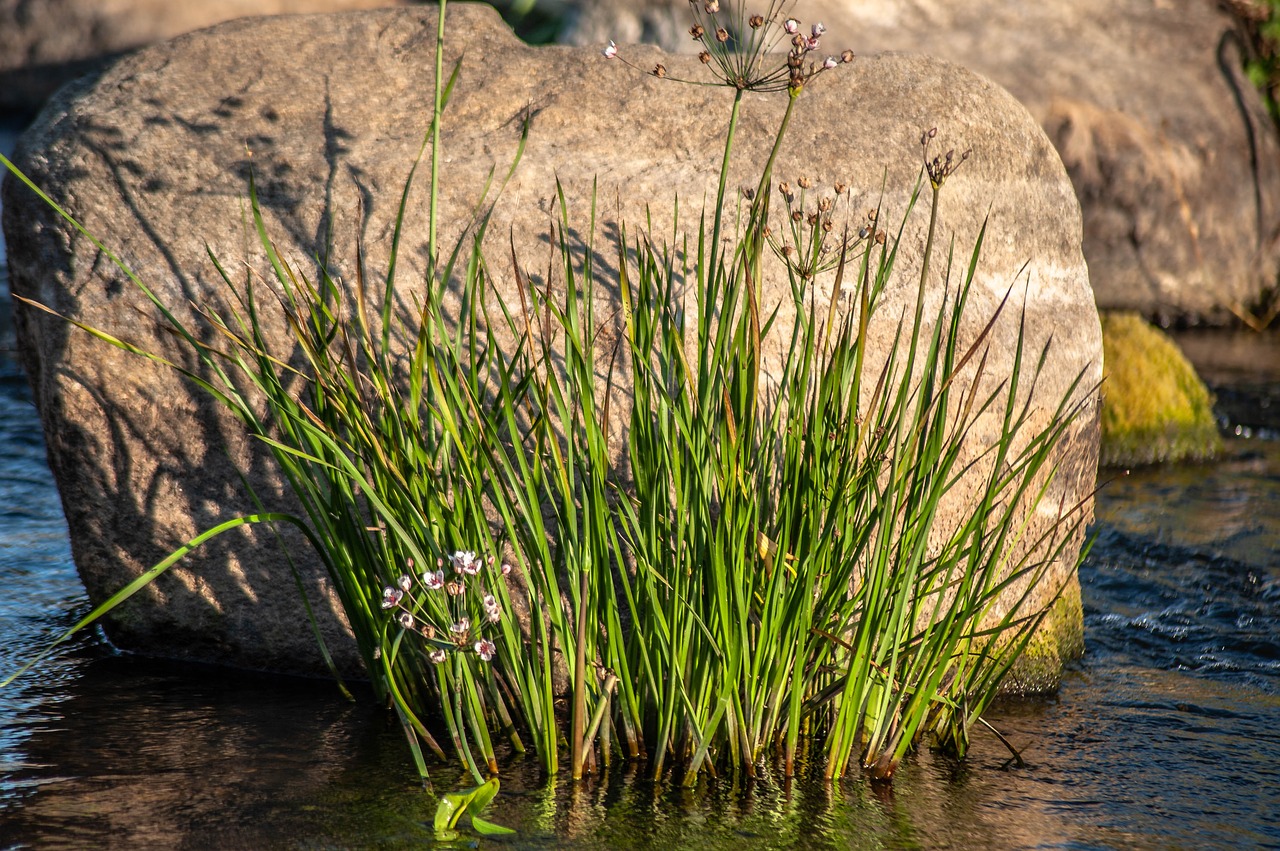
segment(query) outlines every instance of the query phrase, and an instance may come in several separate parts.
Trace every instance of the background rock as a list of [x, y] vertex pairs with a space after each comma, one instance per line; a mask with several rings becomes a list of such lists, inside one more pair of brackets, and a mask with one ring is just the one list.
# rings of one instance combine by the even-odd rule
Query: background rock
[[1222, 443], [1213, 413], [1213, 398], [1175, 342], [1133, 312], [1103, 313], [1102, 320], [1104, 357], [1107, 368], [1102, 416], [1101, 463], [1112, 466], [1127, 466], [1186, 460], [1209, 460], [1221, 451]]
[[[369, 270], [384, 268], [400, 191], [428, 123], [434, 48], [434, 9], [408, 9], [348, 15], [245, 19], [149, 48], [58, 94], [19, 143], [17, 163], [112, 248], [183, 317], [189, 302], [222, 306], [227, 296], [206, 254], [206, 246], [229, 268], [266, 268], [255, 239], [242, 225], [250, 151], [268, 227], [285, 256], [303, 265], [335, 234], [332, 271], [353, 282], [356, 235], [363, 237]], [[1024, 306], [1030, 352], [1052, 341], [1035, 417], [1042, 422], [1081, 372], [1084, 410], [1070, 432], [1049, 504], [1090, 502], [1096, 474], [1100, 331], [1080, 245], [1079, 207], [1060, 161], [1038, 125], [1008, 93], [960, 67], [921, 57], [867, 57], [813, 81], [803, 94], [776, 172], [781, 180], [807, 176], [817, 188], [849, 183], [855, 223], [880, 204], [884, 222], [900, 222], [921, 170], [920, 131], [936, 125], [940, 144], [974, 151], [943, 191], [938, 233], [966, 258], [985, 218], [990, 224], [963, 334], [974, 338], [1011, 286], [1015, 294], [992, 339], [987, 381], [1007, 377]], [[656, 240], [672, 232], [671, 211], [678, 192], [686, 224], [713, 194], [731, 98], [727, 90], [657, 80], [590, 50], [525, 47], [486, 6], [450, 5], [450, 61], [466, 52], [444, 127], [441, 220], [445, 240], [458, 237], [491, 169], [504, 174], [515, 153], [523, 121], [530, 122], [525, 155], [495, 210], [488, 249], [495, 286], [509, 304], [516, 304], [508, 238], [531, 275], [547, 267], [557, 179], [564, 188], [575, 238], [587, 239], [593, 181], [598, 181], [600, 266], [610, 279], [612, 235], [623, 221], [634, 235], [649, 211]], [[240, 466], [269, 507], [285, 499], [269, 463], [200, 392], [141, 359], [126, 356], [40, 312], [20, 307], [15, 317], [81, 574], [95, 602], [205, 528], [252, 509], [234, 471]], [[130, 602], [107, 628], [115, 642], [147, 651], [289, 672], [320, 668], [288, 570], [273, 542], [242, 535], [221, 539]], [[11, 178], [4, 185], [4, 219], [14, 291], [170, 357], [191, 360], [156, 324], [154, 310], [93, 246]], [[872, 352], [887, 355], [899, 315], [914, 307], [928, 211], [917, 208], [903, 231], [896, 276], [870, 329]], [[729, 185], [754, 186], [785, 106], [786, 95], [747, 95]], [[411, 304], [424, 274], [427, 187], [423, 178], [414, 187], [401, 255], [398, 294]], [[1044, 604], [1061, 585], [1074, 630], [1041, 643], [1041, 668], [1052, 671], [1079, 647], [1078, 582], [1063, 562], [1035, 598]], [[332, 639], [342, 635], [341, 621], [317, 565], [306, 562], [306, 585]], [[643, 69], [664, 60], [674, 76], [696, 78], [706, 71], [696, 60], [639, 47], [626, 53]], [[775, 268], [763, 285], [765, 307], [788, 291]], [[943, 263], [936, 263], [928, 300], [939, 303]], [[988, 419], [975, 428], [974, 452], [995, 427]], [[349, 645], [334, 642], [346, 666], [355, 664]], [[946, 509], [953, 517], [965, 495], [962, 486]]]
[[59, 86], [88, 71], [107, 58], [185, 33], [243, 16], [346, 11], [400, 5], [409, 0], [180, 0], [0, 0], [0, 112], [34, 112]]
[[[1072, 0], [1032, 4], [1020, 0], [799, 0], [793, 11], [806, 22], [821, 21], [829, 28], [822, 42], [834, 54], [847, 47], [863, 53], [897, 50], [927, 54], [962, 64], [999, 82], [1025, 104], [1051, 137], [1070, 173], [1084, 212], [1084, 247], [1099, 308], [1136, 310], [1153, 319], [1221, 323], [1274, 297], [1280, 260], [1280, 142], [1259, 96], [1242, 72], [1242, 43], [1234, 19], [1212, 0]], [[599, 43], [611, 38], [653, 38], [669, 49], [692, 50], [686, 0], [580, 0], [563, 36], [571, 43]]]

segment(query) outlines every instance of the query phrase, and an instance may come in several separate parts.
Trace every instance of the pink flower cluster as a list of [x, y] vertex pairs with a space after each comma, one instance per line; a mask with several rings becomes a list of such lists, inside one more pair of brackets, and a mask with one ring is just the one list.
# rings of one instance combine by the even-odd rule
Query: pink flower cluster
[[[497, 644], [482, 635], [483, 626], [500, 623], [503, 616], [503, 605], [491, 590], [485, 587], [483, 574], [488, 567], [490, 581], [499, 583], [513, 571], [505, 562], [499, 568], [493, 555], [481, 559], [474, 551], [458, 550], [446, 559], [437, 559], [435, 567], [420, 574], [420, 583], [408, 572], [383, 588], [382, 609], [394, 612], [395, 622], [404, 630], [419, 634], [428, 644], [427, 656], [435, 665], [447, 661], [449, 650], [474, 651], [484, 663], [491, 661], [497, 653]], [[408, 566], [412, 572], [413, 564], [411, 559]]]

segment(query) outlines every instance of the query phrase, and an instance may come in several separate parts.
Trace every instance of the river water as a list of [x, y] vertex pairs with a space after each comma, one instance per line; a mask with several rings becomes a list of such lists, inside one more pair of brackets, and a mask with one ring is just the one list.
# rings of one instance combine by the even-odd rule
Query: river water
[[[1275, 336], [1210, 334], [1181, 340], [1215, 385], [1232, 433], [1223, 458], [1210, 465], [1172, 465], [1134, 472], [1105, 471], [1098, 503], [1097, 544], [1082, 570], [1087, 650], [1053, 698], [1002, 704], [987, 716], [1022, 752], [1026, 765], [1017, 768], [994, 737], [978, 731], [970, 759], [960, 764], [925, 751], [909, 759], [888, 791], [855, 777], [831, 787], [805, 776], [788, 786], [767, 778], [747, 788], [725, 780], [682, 791], [618, 769], [597, 781], [544, 783], [533, 765], [514, 763], [491, 815], [519, 832], [507, 845], [535, 848], [1280, 848], [1280, 427], [1280, 347]], [[71, 641], [35, 673], [0, 692], [0, 848], [172, 847], [219, 848], [403, 847], [427, 842], [435, 798], [421, 790], [399, 730], [368, 700], [346, 702], [331, 684], [160, 663], [116, 653], [98, 636]], [[0, 327], [0, 677], [88, 610], [71, 561], [61, 507], [45, 461], [38, 421], [6, 327]], [[467, 783], [455, 769], [436, 768], [432, 779], [444, 791]]]

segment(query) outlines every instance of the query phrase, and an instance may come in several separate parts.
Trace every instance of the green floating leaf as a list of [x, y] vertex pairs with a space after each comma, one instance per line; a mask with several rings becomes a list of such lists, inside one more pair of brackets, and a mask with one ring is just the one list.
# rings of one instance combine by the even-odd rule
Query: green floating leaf
[[471, 820], [472, 828], [479, 834], [486, 837], [505, 836], [511, 836], [516, 835], [516, 831], [512, 829], [487, 821], [477, 816], [472, 815]]
[[515, 834], [510, 829], [481, 820], [474, 814], [481, 811], [493, 800], [499, 789], [499, 779], [493, 778], [483, 784], [470, 789], [444, 794], [438, 804], [433, 823], [437, 839], [444, 840], [457, 837], [456, 827], [464, 813], [470, 813], [473, 827], [479, 834], [488, 836]]

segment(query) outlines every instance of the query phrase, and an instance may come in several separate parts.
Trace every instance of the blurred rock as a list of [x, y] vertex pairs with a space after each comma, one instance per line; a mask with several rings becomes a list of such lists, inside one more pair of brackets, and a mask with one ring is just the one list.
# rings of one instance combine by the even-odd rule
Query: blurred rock
[[1221, 442], [1213, 412], [1213, 398], [1178, 346], [1166, 335], [1133, 312], [1103, 313], [1102, 324], [1107, 377], [1103, 387], [1102, 435], [1101, 463], [1111, 466], [1130, 466], [1187, 460], [1207, 460], [1221, 452]]
[[410, 0], [180, 0], [0, 0], [0, 113], [34, 113], [59, 86], [91, 70], [106, 60], [136, 48], [243, 16], [344, 11], [402, 5]]
[[[821, 20], [829, 29], [822, 42], [834, 54], [848, 47], [860, 52], [909, 51], [956, 62], [993, 79], [1025, 104], [1047, 132], [1065, 162], [1083, 208], [1085, 254], [1099, 308], [1136, 310], [1151, 318], [1217, 324], [1266, 304], [1280, 271], [1280, 141], [1259, 96], [1242, 72], [1243, 43], [1234, 20], [1215, 0], [1068, 0], [1030, 3], [1019, 0], [800, 0], [792, 10], [807, 23]], [[590, 44], [635, 38], [654, 39], [669, 49], [691, 51], [687, 0], [579, 0], [563, 36], [569, 43]]]
[[[179, 316], [191, 320], [190, 303], [225, 308], [228, 297], [205, 248], [230, 269], [266, 269], [260, 246], [242, 223], [251, 153], [267, 227], [285, 257], [306, 267], [333, 232], [332, 272], [353, 283], [356, 238], [360, 236], [370, 275], [385, 267], [402, 187], [429, 123], [436, 13], [428, 8], [345, 15], [241, 20], [145, 50], [58, 94], [19, 143], [17, 163], [128, 263]], [[1079, 375], [1083, 411], [1071, 428], [1047, 504], [1091, 504], [1097, 456], [1101, 334], [1080, 245], [1080, 212], [1069, 179], [1042, 129], [1007, 92], [958, 66], [921, 57], [886, 56], [861, 59], [812, 81], [802, 95], [775, 173], [780, 180], [811, 179], [816, 196], [840, 181], [850, 186], [849, 220], [854, 230], [876, 206], [894, 233], [921, 173], [921, 130], [939, 127], [933, 151], [972, 149], [972, 155], [946, 184], [939, 210], [940, 253], [952, 239], [964, 263], [986, 220], [985, 246], [961, 334], [974, 341], [1012, 287], [1011, 300], [993, 330], [981, 392], [992, 390], [1010, 375], [1024, 308], [1028, 363], [1052, 340], [1030, 419], [1040, 428]], [[527, 120], [530, 133], [521, 163], [495, 208], [486, 248], [495, 290], [509, 306], [519, 304], [509, 247], [536, 282], [548, 267], [558, 179], [568, 203], [572, 245], [595, 238], [606, 301], [616, 306], [614, 238], [622, 222], [634, 238], [650, 215], [653, 239], [667, 239], [677, 193], [686, 229], [714, 193], [732, 95], [727, 89], [662, 81], [591, 50], [526, 47], [486, 6], [452, 5], [447, 64], [465, 56], [443, 127], [440, 223], [446, 246], [461, 236], [490, 173], [506, 174]], [[234, 469], [242, 468], [268, 507], [289, 502], [269, 461], [202, 392], [145, 360], [122, 353], [44, 313], [23, 307], [15, 318], [67, 514], [77, 565], [95, 602], [205, 528], [252, 509]], [[126, 606], [107, 630], [127, 648], [293, 672], [320, 668], [286, 563], [271, 539], [236, 534], [201, 550]], [[3, 189], [14, 292], [184, 363], [191, 358], [158, 324], [154, 308], [92, 245], [12, 178]], [[923, 201], [905, 221], [896, 266], [868, 333], [873, 363], [889, 356], [900, 316], [914, 311], [929, 212]], [[729, 186], [755, 186], [785, 107], [785, 93], [745, 96]], [[1031, 597], [1044, 606], [1062, 586], [1066, 628], [1041, 642], [1033, 686], [1051, 685], [1063, 658], [1079, 651], [1079, 586], [1068, 558]], [[424, 281], [428, 188], [419, 169], [399, 254], [398, 297], [413, 305]], [[642, 46], [626, 53], [642, 69], [664, 61], [672, 77], [698, 78], [707, 71], [697, 61]], [[306, 584], [332, 638], [343, 630], [319, 566], [306, 560]], [[786, 327], [791, 289], [775, 263], [762, 283], [762, 303], [783, 305], [779, 327]], [[975, 426], [970, 450], [979, 454], [1000, 425], [998, 409]], [[926, 317], [943, 299], [941, 252], [926, 297]], [[959, 517], [971, 478], [943, 506], [943, 517]], [[355, 663], [349, 645], [334, 642], [347, 667]], [[777, 333], [766, 342], [774, 358], [785, 343]], [[594, 180], [599, 219], [589, 231]]]

